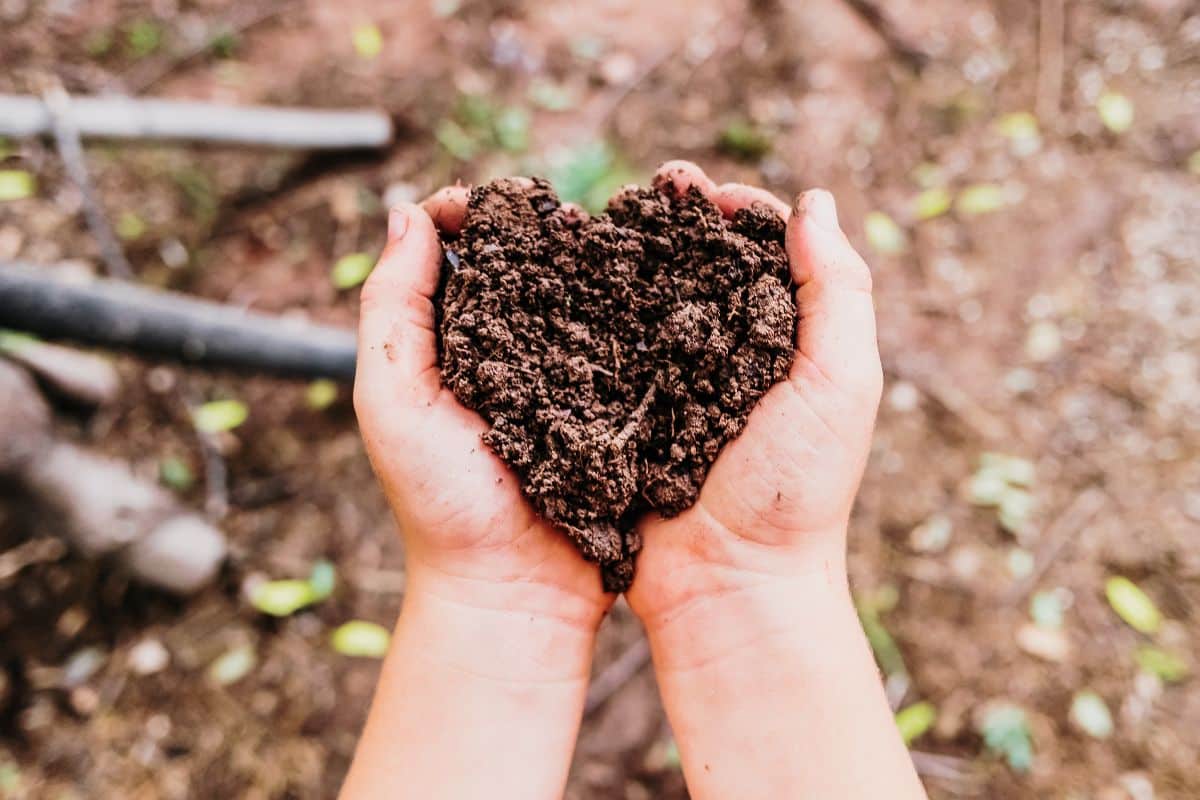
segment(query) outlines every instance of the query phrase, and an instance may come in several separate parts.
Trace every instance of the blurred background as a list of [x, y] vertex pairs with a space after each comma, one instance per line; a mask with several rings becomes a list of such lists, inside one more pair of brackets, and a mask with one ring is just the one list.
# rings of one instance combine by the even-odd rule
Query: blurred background
[[[224, 0], [0, 0], [0, 93], [46, 99], [122, 94], [262, 105], [376, 109], [394, 122], [394, 141], [381, 147], [313, 151], [90, 139], [72, 155], [71, 135], [0, 138], [0, 262], [27, 261], [50, 273], [118, 273], [125, 258], [134, 282], [324, 325], [353, 326], [359, 286], [383, 243], [387, 203], [419, 198], [444, 184], [522, 172], [550, 176], [564, 198], [598, 209], [620, 184], [646, 180], [665, 158], [692, 158], [718, 179], [762, 184], [785, 198], [814, 185], [835, 191], [844, 225], [873, 266], [887, 383], [873, 453], [851, 533], [852, 582], [900, 724], [934, 797], [1117, 799], [1200, 798], [1200, 636], [1200, 6], [1192, 0], [739, 0], [559, 3], [470, 0], [228, 2]], [[357, 436], [348, 384], [213, 370], [85, 348], [58, 350], [9, 331], [0, 340], [10, 390], [0, 407], [0, 587], [0, 798], [329, 798], [347, 769], [404, 587], [403, 552]], [[568, 791], [568, 798], [681, 798], [687, 796], [635, 620], [620, 604], [602, 630], [593, 688]], [[131, 563], [127, 554], [165, 518], [185, 521], [221, 567], [215, 577], [164, 573], [170, 553]], [[114, 495], [153, 518], [114, 546], [84, 546], [126, 524]]]

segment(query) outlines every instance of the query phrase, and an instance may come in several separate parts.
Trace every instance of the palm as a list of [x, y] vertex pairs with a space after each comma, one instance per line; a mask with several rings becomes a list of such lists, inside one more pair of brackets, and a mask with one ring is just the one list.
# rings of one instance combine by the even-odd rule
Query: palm
[[538, 515], [520, 493], [516, 476], [479, 440], [487, 425], [477, 414], [463, 407], [449, 390], [441, 387], [415, 425], [409, 415], [396, 415], [393, 427], [374, 431], [368, 443], [372, 458], [403, 529], [423, 531], [422, 537], [408, 539], [409, 555], [421, 559], [434, 568], [460, 577], [507, 581], [534, 581], [556, 586], [598, 601], [603, 597], [597, 570], [580, 557], [564, 536]]

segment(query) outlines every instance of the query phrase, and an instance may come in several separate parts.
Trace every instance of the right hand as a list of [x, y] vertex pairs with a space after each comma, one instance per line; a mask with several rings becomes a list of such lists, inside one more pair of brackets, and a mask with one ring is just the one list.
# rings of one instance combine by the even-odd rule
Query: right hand
[[[768, 204], [787, 221], [786, 244], [799, 314], [795, 357], [787, 379], [771, 388], [752, 410], [743, 433], [727, 444], [712, 466], [695, 505], [673, 518], [652, 517], [642, 524], [643, 547], [628, 601], [651, 635], [675, 625], [682, 640], [715, 636], [713, 606], [739, 602], [757, 607], [772, 605], [766, 595], [809, 579], [844, 590], [846, 533], [850, 512], [868, 456], [882, 384], [869, 270], [840, 229], [833, 197], [823, 189], [802, 193], [790, 209], [767, 191], [738, 184], [715, 185], [696, 165], [676, 160], [659, 169], [681, 189], [693, 184], [716, 202], [726, 216], [756, 201]], [[686, 623], [693, 609], [705, 610], [696, 627]]]

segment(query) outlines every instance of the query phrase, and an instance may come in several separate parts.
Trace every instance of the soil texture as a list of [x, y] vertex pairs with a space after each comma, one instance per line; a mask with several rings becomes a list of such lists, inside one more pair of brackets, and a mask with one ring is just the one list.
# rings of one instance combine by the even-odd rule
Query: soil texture
[[798, 318], [784, 249], [784, 221], [766, 205], [744, 209], [728, 220], [695, 187], [682, 194], [669, 182], [622, 191], [598, 217], [562, 205], [548, 182], [503, 179], [472, 189], [461, 234], [447, 238], [439, 323], [443, 379], [463, 404], [481, 413], [491, 426], [483, 441], [518, 474], [524, 492], [540, 513], [566, 533], [587, 559], [600, 563], [605, 589], [616, 592], [629, 587], [640, 542], [633, 525], [646, 512], [674, 515], [694, 504], [709, 468], [726, 442], [740, 433], [757, 400], [788, 372]]

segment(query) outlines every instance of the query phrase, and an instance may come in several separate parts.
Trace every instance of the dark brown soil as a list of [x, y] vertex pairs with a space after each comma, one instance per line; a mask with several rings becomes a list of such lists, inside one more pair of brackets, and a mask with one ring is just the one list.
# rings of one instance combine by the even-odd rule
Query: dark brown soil
[[480, 412], [491, 425], [483, 440], [518, 473], [524, 491], [540, 513], [565, 531], [587, 559], [600, 563], [606, 590], [617, 592], [629, 587], [640, 542], [633, 523], [648, 511], [674, 515], [694, 504], [706, 474], [725, 442], [738, 434], [759, 397], [786, 374], [792, 355], [797, 316], [783, 244], [784, 222], [766, 206], [745, 209], [729, 220], [695, 188], [682, 195], [668, 182], [619, 194], [603, 215], [592, 218], [563, 206], [547, 181], [535, 180], [531, 187], [505, 178], [472, 190], [461, 235], [446, 241], [446, 268], [440, 324], [443, 379], [465, 405]]

